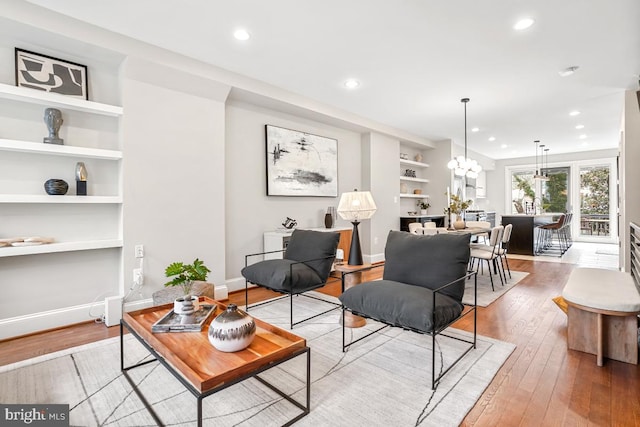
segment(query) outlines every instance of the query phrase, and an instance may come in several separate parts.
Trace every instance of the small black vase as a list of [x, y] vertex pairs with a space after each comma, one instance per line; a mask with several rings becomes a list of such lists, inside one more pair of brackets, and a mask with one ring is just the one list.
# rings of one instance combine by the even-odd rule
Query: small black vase
[[63, 195], [67, 194], [68, 186], [67, 182], [61, 179], [50, 179], [45, 182], [44, 187], [46, 193], [50, 195]]
[[328, 229], [333, 227], [333, 217], [331, 213], [327, 213], [326, 212], [324, 220], [325, 226]]

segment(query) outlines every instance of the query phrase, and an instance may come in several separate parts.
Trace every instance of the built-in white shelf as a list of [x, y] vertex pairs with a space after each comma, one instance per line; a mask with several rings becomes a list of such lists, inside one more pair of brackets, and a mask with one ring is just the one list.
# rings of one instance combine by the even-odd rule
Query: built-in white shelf
[[400, 176], [400, 180], [403, 181], [407, 181], [423, 183], [428, 183], [429, 181], [428, 179], [412, 177], [402, 176]]
[[53, 204], [69, 203], [72, 204], [122, 204], [122, 196], [86, 196], [64, 195], [50, 195], [12, 194], [0, 194], [0, 203], [21, 203], [28, 204], [32, 203]]
[[401, 193], [400, 196], [402, 198], [408, 198], [421, 199], [430, 197], [429, 195], [425, 194], [409, 194]]
[[5, 139], [0, 139], [0, 150], [9, 151], [54, 155], [71, 157], [92, 158], [110, 160], [117, 160], [122, 159], [122, 151], [110, 150], [64, 145], [47, 144], [34, 142]]
[[416, 167], [420, 167], [425, 168], [430, 167], [430, 165], [425, 163], [414, 161], [412, 160], [400, 159], [400, 164], [403, 165], [408, 165]]
[[106, 240], [93, 240], [77, 242], [63, 242], [46, 244], [31, 246], [9, 247], [0, 247], [0, 257], [4, 257], [53, 253], [78, 251], [104, 249], [115, 248], [121, 248], [124, 242], [120, 239], [108, 239]]
[[115, 117], [123, 116], [123, 109], [122, 107], [85, 100], [69, 96], [27, 88], [9, 85], [0, 83], [0, 98], [43, 105], [50, 107], [65, 108], [83, 112], [98, 114]]

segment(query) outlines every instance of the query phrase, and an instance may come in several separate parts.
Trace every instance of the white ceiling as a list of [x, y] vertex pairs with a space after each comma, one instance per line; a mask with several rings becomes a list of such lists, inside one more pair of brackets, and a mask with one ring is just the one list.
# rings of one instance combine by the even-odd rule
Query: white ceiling
[[[31, 2], [108, 29], [277, 86], [339, 108], [433, 140], [452, 138], [462, 144], [464, 140], [463, 96], [472, 99], [467, 106], [468, 124], [468, 148], [496, 159], [534, 155], [536, 138], [549, 147], [551, 154], [617, 147], [625, 90], [637, 90], [640, 71], [640, 0], [329, 0], [315, 1], [305, 0], [190, 0], [186, 1], [130, 0], [93, 1], [81, 0], [32, 0]], [[535, 25], [520, 33], [512, 29], [513, 23], [525, 16], [535, 19]], [[246, 28], [252, 36], [246, 43], [235, 40], [231, 34], [238, 27]], [[362, 81], [358, 89], [346, 90], [342, 83], [349, 77]], [[560, 77], [557, 71], [575, 65], [581, 68], [571, 77]], [[582, 111], [578, 117], [569, 117], [571, 110]], [[476, 125], [480, 132], [469, 132]], [[577, 123], [586, 127], [576, 131]]]

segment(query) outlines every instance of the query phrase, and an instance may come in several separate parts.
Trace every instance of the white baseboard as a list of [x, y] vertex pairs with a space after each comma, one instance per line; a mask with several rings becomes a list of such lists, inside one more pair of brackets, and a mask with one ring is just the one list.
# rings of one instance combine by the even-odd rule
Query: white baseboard
[[[102, 318], [102, 313], [105, 313], [105, 306], [104, 302], [85, 304], [14, 317], [0, 320], [0, 340], [19, 336], [79, 323]], [[150, 298], [126, 303], [125, 306], [125, 311], [132, 311], [153, 306], [153, 300]], [[110, 311], [109, 325], [105, 323], [106, 326], [118, 325], [122, 314], [116, 311]], [[101, 313], [98, 315], [90, 315], [90, 313]], [[116, 300], [123, 297], [112, 297]]]
[[365, 255], [364, 258], [366, 263], [368, 263], [373, 264], [378, 262], [382, 262], [385, 260], [384, 255], [384, 253], [379, 253], [381, 254]]
[[[68, 307], [4, 319], [0, 320], [0, 339], [5, 339], [49, 329], [65, 326], [76, 323], [79, 323], [98, 318], [101, 318], [104, 311], [104, 302], [99, 302]], [[100, 316], [90, 316], [90, 309], [92, 313], [100, 313]]]
[[[244, 277], [239, 277], [231, 279], [230, 279], [226, 281], [226, 286], [229, 293], [231, 292], [243, 290], [245, 289], [245, 281]], [[255, 285], [249, 284], [249, 287], [255, 287]]]

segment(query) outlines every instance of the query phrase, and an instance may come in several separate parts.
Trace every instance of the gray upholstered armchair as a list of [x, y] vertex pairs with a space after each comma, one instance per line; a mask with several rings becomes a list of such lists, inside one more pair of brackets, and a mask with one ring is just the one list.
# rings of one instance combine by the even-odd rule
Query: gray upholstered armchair
[[[476, 346], [476, 272], [467, 272], [470, 234], [458, 234], [418, 235], [398, 231], [390, 231], [386, 244], [383, 279], [363, 283], [347, 289], [340, 297], [344, 309], [357, 315], [383, 322], [383, 326], [347, 344], [345, 342], [345, 329], [343, 325], [343, 352], [351, 345], [389, 326], [401, 327], [405, 329], [432, 336], [432, 388], [434, 389], [442, 377], [465, 355]], [[470, 344], [460, 356], [447, 368], [443, 367], [436, 377], [436, 339], [438, 335], [456, 339]], [[474, 327], [472, 340], [448, 335], [442, 332], [459, 318], [473, 314]], [[466, 279], [474, 279], [474, 303], [469, 305], [462, 304]]]
[[[295, 325], [319, 316], [340, 307], [337, 303], [333, 308], [296, 322], [293, 321], [293, 296], [303, 295], [307, 291], [319, 288], [325, 285], [330, 274], [340, 236], [338, 232], [325, 232], [296, 229], [292, 234], [282, 259], [271, 259], [262, 261], [249, 265], [249, 258], [257, 256], [261, 256], [268, 253], [251, 254], [245, 256], [245, 266], [241, 271], [245, 281], [245, 298], [247, 310], [250, 308], [248, 302], [248, 282], [286, 295], [281, 298], [290, 297], [290, 321], [291, 329]], [[327, 301], [308, 295], [303, 296], [313, 298], [333, 304]], [[253, 307], [274, 301], [270, 300], [264, 303], [259, 303], [252, 306]], [[273, 251], [267, 253], [279, 252], [283, 251]]]

